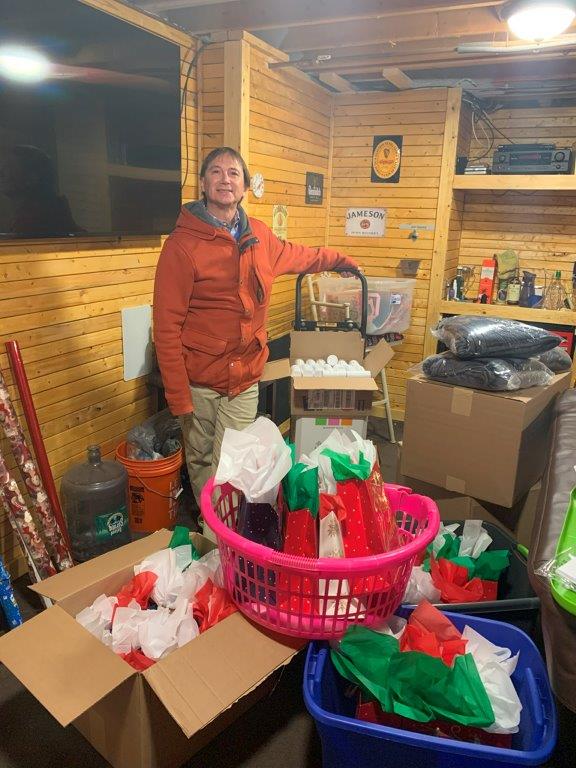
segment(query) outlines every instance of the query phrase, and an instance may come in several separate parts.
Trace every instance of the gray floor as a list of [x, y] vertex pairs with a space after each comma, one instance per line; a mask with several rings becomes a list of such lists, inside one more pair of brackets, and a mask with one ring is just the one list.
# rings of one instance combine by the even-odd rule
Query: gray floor
[[[321, 749], [313, 721], [304, 708], [301, 692], [303, 657], [302, 652], [282, 673], [273, 692], [186, 764], [186, 768], [312, 768], [321, 767]], [[72, 726], [63, 729], [5, 668], [0, 666], [0, 768], [103, 768], [108, 765]], [[384, 480], [395, 480], [398, 449], [387, 441], [387, 428], [383, 420], [373, 420], [369, 436], [378, 444]], [[575, 765], [574, 752], [569, 740], [574, 732], [576, 717], [561, 710], [561, 745], [550, 768], [562, 768]], [[33, 593], [27, 590], [25, 577], [15, 584], [20, 605], [27, 618], [41, 608]]]

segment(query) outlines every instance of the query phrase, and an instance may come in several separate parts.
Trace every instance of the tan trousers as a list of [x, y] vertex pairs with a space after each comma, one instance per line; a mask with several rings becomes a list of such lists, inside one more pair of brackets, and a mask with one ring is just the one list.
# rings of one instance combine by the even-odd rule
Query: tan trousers
[[[185, 449], [187, 466], [192, 489], [198, 505], [200, 505], [200, 493], [207, 480], [215, 474], [218, 465], [224, 430], [228, 427], [239, 431], [254, 422], [257, 411], [259, 387], [257, 383], [235, 397], [231, 398], [204, 387], [191, 386], [194, 412], [180, 417]], [[205, 535], [208, 531], [205, 525], [204, 529]]]

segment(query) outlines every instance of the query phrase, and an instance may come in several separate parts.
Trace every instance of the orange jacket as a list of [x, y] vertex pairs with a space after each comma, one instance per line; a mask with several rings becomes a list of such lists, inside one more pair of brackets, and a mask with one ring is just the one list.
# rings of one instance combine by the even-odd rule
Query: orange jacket
[[202, 218], [204, 208], [201, 202], [183, 207], [174, 230], [164, 244], [157, 267], [154, 292], [154, 341], [168, 405], [175, 416], [194, 411], [189, 384], [207, 387], [229, 396], [235, 396], [259, 380], [268, 355], [266, 325], [273, 280], [279, 275], [318, 272], [335, 268], [356, 267], [356, 263], [347, 256], [321, 247], [315, 248], [280, 241], [263, 222], [247, 217], [240, 208], [242, 233], [238, 243], [227, 230], [216, 228]]

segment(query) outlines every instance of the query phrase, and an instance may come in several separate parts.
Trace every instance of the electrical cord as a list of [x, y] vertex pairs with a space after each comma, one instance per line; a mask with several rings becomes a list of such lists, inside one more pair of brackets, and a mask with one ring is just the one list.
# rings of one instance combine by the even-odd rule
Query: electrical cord
[[187, 99], [188, 91], [188, 85], [193, 68], [196, 66], [199, 56], [212, 42], [208, 39], [203, 39], [201, 45], [193, 56], [188, 65], [181, 96], [180, 113], [180, 118], [184, 117], [185, 132], [185, 146], [186, 168], [184, 178], [181, 185], [182, 191], [186, 184], [188, 178], [189, 160], [188, 152], [189, 150], [188, 133], [187, 118], [187, 111], [188, 103]]

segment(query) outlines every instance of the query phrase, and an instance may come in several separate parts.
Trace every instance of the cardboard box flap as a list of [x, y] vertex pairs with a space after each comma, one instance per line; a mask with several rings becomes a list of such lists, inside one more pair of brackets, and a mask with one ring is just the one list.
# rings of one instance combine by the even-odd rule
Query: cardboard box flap
[[279, 360], [267, 362], [264, 367], [262, 375], [260, 379], [261, 382], [274, 381], [289, 377], [290, 377], [290, 362], [288, 358], [284, 358]]
[[328, 377], [298, 377], [293, 379], [293, 386], [294, 390], [334, 390], [367, 391], [376, 391], [378, 387], [374, 380], [368, 377]]
[[355, 359], [360, 363], [364, 357], [364, 340], [359, 331], [290, 331], [290, 360], [300, 359], [326, 359], [328, 355], [333, 354], [347, 361]]
[[449, 392], [451, 399], [451, 412], [460, 415], [468, 417], [472, 415], [476, 403], [487, 403], [496, 418], [503, 418], [505, 413], [511, 419], [513, 414], [517, 422], [527, 427], [557, 394], [568, 388], [570, 380], [570, 372], [566, 372], [555, 375], [547, 386], [533, 387], [509, 391], [487, 391], [469, 388], [458, 387], [428, 379], [422, 375], [413, 376], [408, 382], [415, 382], [414, 386], [423, 385], [429, 393], [431, 398], [435, 397], [433, 388], [438, 388], [438, 392]]
[[172, 533], [166, 530], [162, 530], [141, 539], [62, 572], [30, 587], [34, 591], [53, 600], [58, 602], [115, 573], [121, 569], [140, 562], [149, 554], [168, 546]]
[[289, 661], [304, 643], [277, 640], [259, 630], [237, 612], [142, 673], [147, 681], [168, 711], [188, 738], [214, 720], [218, 715], [256, 687], [275, 670]]
[[370, 371], [373, 377], [376, 377], [394, 356], [394, 349], [384, 340], [382, 340], [370, 350], [364, 359], [364, 367]]
[[29, 620], [0, 639], [0, 660], [63, 726], [68, 725], [126, 680], [136, 674], [135, 670], [94, 637], [60, 607], [54, 606]]

